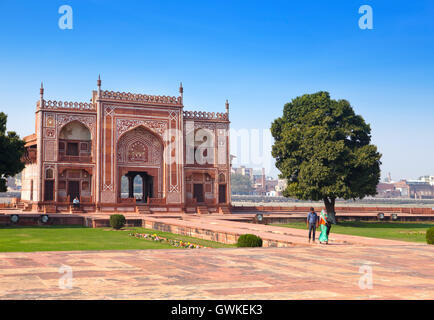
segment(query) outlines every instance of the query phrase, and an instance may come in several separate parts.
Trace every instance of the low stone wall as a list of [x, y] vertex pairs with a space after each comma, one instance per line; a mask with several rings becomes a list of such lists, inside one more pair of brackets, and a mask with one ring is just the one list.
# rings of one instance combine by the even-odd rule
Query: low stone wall
[[[380, 212], [387, 213], [397, 213], [420, 214], [434, 214], [434, 210], [431, 208], [418, 208], [396, 207], [335, 207], [335, 211], [338, 213], [376, 213]], [[308, 213], [311, 207], [291, 206], [232, 206], [231, 210], [232, 213], [255, 212], [277, 212], [288, 213], [292, 212], [301, 213]], [[321, 211], [325, 207], [313, 207], [317, 211]]]
[[[189, 227], [177, 224], [176, 221], [168, 223], [158, 221], [150, 220], [145, 218], [142, 225], [144, 228], [153, 229], [166, 232], [208, 240], [222, 243], [227, 244], [235, 244], [242, 233], [239, 234], [228, 231], [220, 231], [212, 230], [204, 228], [193, 227]], [[295, 245], [290, 242], [265, 239], [263, 239], [263, 247], [287, 247]]]
[[167, 232], [188, 236], [194, 237], [206, 240], [214, 241], [227, 244], [233, 244], [237, 242], [239, 235], [234, 234], [227, 232], [217, 232], [215, 231], [197, 228], [181, 226], [176, 224], [176, 222], [172, 223], [166, 223], [145, 219], [141, 220], [143, 221], [142, 227]]
[[24, 214], [22, 215], [18, 214], [19, 218], [18, 223], [14, 224], [11, 221], [11, 214], [2, 214], [0, 217], [0, 225], [5, 226], [24, 226], [47, 225], [79, 225], [84, 226], [84, 218], [79, 216], [57, 215], [48, 215], [49, 219], [47, 223], [42, 223], [40, 220], [41, 214]]
[[[292, 216], [282, 217], [264, 216], [263, 220], [265, 224], [286, 224], [294, 222], [306, 222], [306, 217]], [[347, 215], [338, 215], [337, 218], [339, 222], [348, 221], [361, 221], [380, 222], [376, 215], [365, 215], [367, 216], [359, 215], [353, 215], [355, 216]], [[434, 215], [420, 215], [408, 216], [410, 215], [400, 216], [398, 213], [398, 217], [396, 221], [401, 222], [413, 222], [434, 221]], [[390, 215], [386, 215], [382, 221], [383, 222], [393, 222], [393, 221]]]
[[[111, 227], [110, 224], [110, 217], [104, 218], [100, 218], [86, 217], [84, 223], [85, 226], [93, 228]], [[126, 222], [125, 226], [128, 227], [141, 227], [142, 225], [142, 219], [133, 218], [131, 219], [126, 218]]]

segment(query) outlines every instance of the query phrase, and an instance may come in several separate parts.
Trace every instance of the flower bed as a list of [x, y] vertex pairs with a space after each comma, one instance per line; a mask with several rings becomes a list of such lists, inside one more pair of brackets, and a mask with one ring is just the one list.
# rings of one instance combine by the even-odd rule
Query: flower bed
[[151, 241], [162, 242], [168, 243], [169, 244], [175, 247], [186, 248], [209, 248], [201, 245], [183, 241], [181, 240], [173, 239], [169, 239], [156, 235], [158, 234], [137, 233], [130, 233], [129, 235], [133, 237], [139, 238]]

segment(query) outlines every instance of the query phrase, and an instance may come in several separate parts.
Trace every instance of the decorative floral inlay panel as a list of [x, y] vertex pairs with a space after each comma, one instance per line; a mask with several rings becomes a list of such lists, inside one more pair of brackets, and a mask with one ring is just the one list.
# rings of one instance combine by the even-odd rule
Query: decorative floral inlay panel
[[164, 135], [163, 135], [167, 128], [167, 121], [163, 120], [159, 120], [137, 119], [117, 119], [116, 124], [116, 138], [118, 139], [124, 133], [132, 128], [137, 127], [142, 125], [164, 138]]
[[142, 127], [137, 127], [120, 138], [118, 142], [117, 153], [117, 159], [118, 163], [127, 163], [147, 165], [155, 165], [162, 166], [162, 157], [163, 147], [159, 139]]

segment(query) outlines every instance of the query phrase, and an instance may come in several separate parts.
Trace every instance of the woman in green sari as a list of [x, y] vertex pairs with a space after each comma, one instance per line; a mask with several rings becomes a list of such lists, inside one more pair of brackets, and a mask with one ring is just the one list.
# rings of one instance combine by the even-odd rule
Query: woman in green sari
[[319, 221], [321, 233], [319, 237], [319, 241], [321, 245], [323, 243], [328, 244], [327, 227], [327, 212], [324, 210], [322, 210], [320, 216]]

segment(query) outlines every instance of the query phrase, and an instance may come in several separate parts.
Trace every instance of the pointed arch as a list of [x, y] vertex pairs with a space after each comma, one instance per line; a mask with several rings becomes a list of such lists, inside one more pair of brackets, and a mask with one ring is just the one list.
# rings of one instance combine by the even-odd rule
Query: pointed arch
[[118, 164], [139, 163], [143, 165], [162, 165], [163, 160], [164, 144], [161, 137], [142, 125], [140, 125], [130, 129], [121, 135], [117, 143], [116, 157]]
[[59, 139], [73, 139], [73, 138], [66, 136], [74, 135], [72, 136], [76, 135], [80, 136], [84, 138], [86, 136], [87, 139], [74, 139], [75, 140], [92, 140], [93, 136], [92, 128], [86, 123], [83, 122], [77, 119], [74, 119], [70, 121], [63, 124], [59, 126]]

